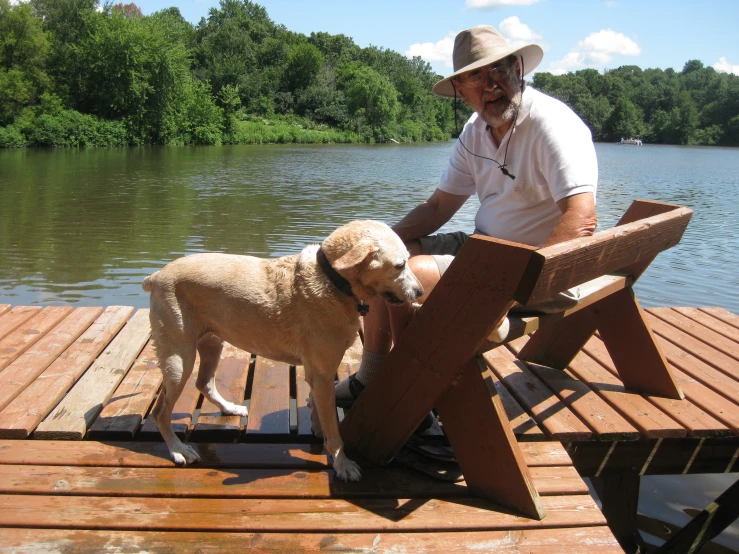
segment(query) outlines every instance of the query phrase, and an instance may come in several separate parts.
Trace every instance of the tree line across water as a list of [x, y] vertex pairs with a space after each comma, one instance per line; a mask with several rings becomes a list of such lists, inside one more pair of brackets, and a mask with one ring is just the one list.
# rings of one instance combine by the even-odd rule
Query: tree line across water
[[[186, 21], [175, 7], [144, 17], [136, 4], [106, 4], [100, 9], [96, 0], [38, 0], [10, 5], [9, 0], [0, 0], [0, 147], [243, 143], [428, 141], [449, 139], [471, 112], [462, 102], [436, 97], [429, 91], [440, 77], [419, 56], [411, 59], [393, 51], [373, 46], [361, 49], [349, 37], [318, 32], [306, 37], [272, 21], [263, 7], [248, 0], [224, 0], [195, 26]], [[591, 68], [558, 76], [543, 72], [534, 74], [532, 86], [565, 101], [586, 121], [597, 141], [613, 141], [637, 135], [649, 143], [739, 145], [739, 76], [718, 72], [695, 60], [687, 62], [681, 72], [627, 66], [601, 73]]]

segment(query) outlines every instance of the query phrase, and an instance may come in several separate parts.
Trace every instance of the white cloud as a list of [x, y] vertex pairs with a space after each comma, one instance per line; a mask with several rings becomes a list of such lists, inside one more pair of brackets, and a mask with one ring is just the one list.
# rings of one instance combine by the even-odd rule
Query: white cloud
[[619, 5], [618, 4], [618, 3], [614, 1], [608, 0], [606, 0], [604, 3], [607, 8], [613, 8]]
[[511, 46], [516, 48], [528, 43], [539, 41], [543, 37], [532, 31], [527, 25], [522, 23], [518, 17], [513, 16], [503, 20], [499, 25], [499, 29], [501, 33], [507, 40]]
[[495, 9], [503, 7], [530, 5], [537, 3], [540, 0], [466, 0], [465, 3], [466, 8], [475, 9]]
[[732, 64], [727, 61], [726, 57], [719, 57], [719, 61], [712, 65], [716, 71], [728, 73], [732, 73], [739, 76], [739, 64]]
[[424, 43], [418, 43], [411, 45], [405, 53], [408, 58], [419, 56], [426, 62], [443, 62], [446, 67], [453, 68], [452, 59], [452, 55], [454, 42], [457, 32], [450, 31], [447, 36], [435, 43], [428, 42]]
[[637, 56], [641, 54], [641, 49], [638, 44], [628, 37], [611, 29], [607, 29], [591, 34], [579, 43], [563, 58], [550, 63], [547, 70], [558, 75], [573, 70], [585, 68], [593, 68], [602, 69], [610, 63], [615, 55], [626, 56]]

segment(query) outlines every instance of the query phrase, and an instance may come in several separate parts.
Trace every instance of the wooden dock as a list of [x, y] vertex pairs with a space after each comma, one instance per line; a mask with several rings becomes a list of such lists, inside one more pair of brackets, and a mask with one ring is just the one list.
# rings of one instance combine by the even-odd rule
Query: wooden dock
[[[668, 400], [624, 391], [601, 340], [595, 335], [565, 372], [520, 362], [515, 357], [526, 337], [484, 355], [548, 515], [541, 521], [533, 520], [470, 496], [464, 483], [436, 480], [395, 463], [382, 468], [365, 464], [360, 484], [335, 480], [326, 456], [311, 431], [302, 369], [260, 358], [232, 347], [225, 347], [218, 375], [219, 389], [225, 398], [249, 406], [249, 418], [225, 417], [201, 398], [191, 378], [174, 411], [174, 430], [198, 447], [204, 463], [192, 467], [175, 468], [152, 420], [146, 417], [162, 381], [149, 338], [148, 311], [119, 306], [104, 308], [0, 306], [0, 552], [131, 552], [135, 551], [192, 552], [241, 550], [403, 552], [407, 551], [622, 552], [619, 543], [633, 531], [639, 475], [730, 472], [739, 470], [739, 317], [719, 308], [661, 308], [647, 310], [650, 323], [685, 395], [685, 400]], [[602, 513], [581, 477], [594, 477], [604, 501]], [[340, 369], [340, 377], [354, 370], [347, 362]]]

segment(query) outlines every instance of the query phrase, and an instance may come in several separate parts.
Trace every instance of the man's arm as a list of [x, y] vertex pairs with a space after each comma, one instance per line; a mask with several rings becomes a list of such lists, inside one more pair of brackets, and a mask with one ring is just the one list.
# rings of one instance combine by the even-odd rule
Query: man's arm
[[558, 224], [542, 246], [548, 246], [576, 238], [581, 237], [590, 236], [594, 233], [597, 223], [593, 193], [588, 192], [573, 195], [565, 198], [557, 202], [557, 206], [563, 214]]
[[464, 195], [456, 195], [436, 189], [430, 198], [413, 209], [399, 222], [392, 228], [405, 243], [433, 233], [450, 220], [470, 196]]

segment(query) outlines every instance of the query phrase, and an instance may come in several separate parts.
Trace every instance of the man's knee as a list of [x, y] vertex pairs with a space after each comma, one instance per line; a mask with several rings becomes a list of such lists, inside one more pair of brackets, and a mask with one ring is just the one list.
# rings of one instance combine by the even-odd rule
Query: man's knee
[[424, 295], [417, 300], [418, 303], [423, 303], [440, 279], [440, 274], [438, 265], [433, 256], [427, 255], [416, 255], [409, 259], [410, 268], [419, 280], [424, 290]]

